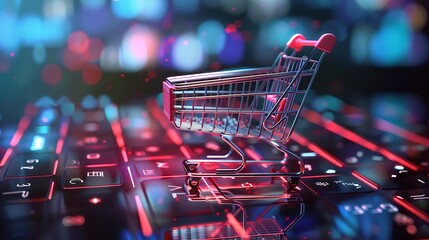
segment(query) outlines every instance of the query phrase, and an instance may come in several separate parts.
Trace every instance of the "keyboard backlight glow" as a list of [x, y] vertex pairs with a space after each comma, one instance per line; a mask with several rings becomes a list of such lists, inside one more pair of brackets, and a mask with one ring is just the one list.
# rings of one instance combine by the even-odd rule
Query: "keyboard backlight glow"
[[318, 155], [314, 152], [303, 152], [302, 154], [301, 152], [301, 157], [315, 157]]
[[33, 138], [32, 143], [30, 149], [31, 151], [35, 151], [42, 150], [44, 148], [45, 142], [45, 137], [37, 135], [36, 134]]
[[89, 202], [95, 205], [96, 205], [101, 202], [102, 202], [102, 199], [96, 197], [92, 197], [94, 198], [89, 199]]
[[140, 221], [140, 225], [142, 232], [145, 237], [150, 237], [153, 233], [152, 226], [151, 228], [150, 222], [141, 202], [140, 197], [137, 195], [135, 195], [135, 201], [137, 209], [138, 215]]

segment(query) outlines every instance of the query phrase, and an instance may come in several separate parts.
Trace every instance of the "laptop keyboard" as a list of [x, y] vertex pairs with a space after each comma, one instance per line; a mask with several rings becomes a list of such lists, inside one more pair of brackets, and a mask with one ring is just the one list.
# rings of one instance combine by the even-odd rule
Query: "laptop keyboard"
[[[344, 103], [343, 109], [330, 110], [306, 107], [287, 147], [305, 161], [305, 172], [295, 189], [287, 189], [283, 177], [203, 177], [198, 180], [198, 188], [192, 188], [183, 164], [184, 160], [204, 158], [208, 155], [225, 155], [230, 148], [216, 135], [176, 130], [163, 114], [159, 96], [117, 106], [88, 96], [81, 103], [40, 101], [22, 111], [22, 117], [14, 124], [1, 123], [0, 146], [0, 229], [1, 239], [314, 239], [424, 239], [429, 237], [429, 142], [427, 131], [406, 128], [397, 123], [372, 116], [366, 111]], [[282, 155], [270, 145], [259, 140], [236, 138], [237, 144], [243, 149], [249, 160], [281, 159]], [[268, 167], [279, 171], [281, 167], [268, 164], [254, 164], [250, 160], [251, 172], [266, 172]], [[210, 162], [203, 166], [208, 171], [230, 166], [231, 162]], [[320, 95], [317, 101], [330, 100]]]

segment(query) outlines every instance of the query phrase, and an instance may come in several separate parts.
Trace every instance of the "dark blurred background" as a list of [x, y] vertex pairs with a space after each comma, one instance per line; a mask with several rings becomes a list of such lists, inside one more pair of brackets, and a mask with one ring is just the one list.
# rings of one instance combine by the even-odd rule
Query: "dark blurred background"
[[66, 0], [0, 0], [0, 117], [4, 120], [14, 113], [21, 114], [25, 105], [47, 95], [55, 101], [64, 96], [75, 102], [90, 94], [96, 98], [107, 97], [119, 104], [161, 92], [161, 83], [166, 76], [221, 70], [242, 67], [256, 67], [269, 66], [291, 36], [300, 32], [310, 39], [317, 39], [322, 33], [331, 32], [337, 36], [337, 44], [333, 52], [324, 59], [313, 89], [321, 94], [328, 94], [349, 101], [382, 92], [393, 94], [415, 94], [427, 99], [426, 86], [429, 59], [428, 20], [428, 4], [426, 0], [206, 0], [82, 0], [78, 1]]

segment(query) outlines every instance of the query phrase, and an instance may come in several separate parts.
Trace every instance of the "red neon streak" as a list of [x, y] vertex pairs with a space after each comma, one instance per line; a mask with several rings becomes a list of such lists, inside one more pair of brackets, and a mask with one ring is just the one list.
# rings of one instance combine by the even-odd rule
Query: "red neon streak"
[[239, 233], [241, 232], [242, 234], [242, 239], [249, 239], [249, 234], [244, 231], [243, 227], [232, 214], [233, 213], [227, 213], [226, 216], [228, 221], [236, 232]]
[[364, 147], [373, 151], [376, 151], [380, 148], [377, 145], [367, 140], [353, 132], [349, 130], [342, 127], [336, 123], [331, 121], [332, 122], [323, 122], [322, 125], [324, 127], [328, 130], [342, 136], [343, 137], [360, 145], [364, 146]]
[[262, 160], [262, 156], [261, 156], [256, 152], [252, 149], [250, 148], [246, 148], [245, 151], [245, 153], [249, 155], [249, 156], [255, 160]]
[[67, 134], [69, 126], [69, 122], [67, 121], [65, 121], [61, 124], [60, 129], [60, 135], [61, 137], [65, 137]]
[[171, 124], [166, 118], [162, 111], [158, 106], [158, 105], [155, 100], [151, 99], [147, 102], [148, 109], [156, 119], [158, 119], [162, 127], [166, 130], [167, 134], [173, 142], [177, 145], [181, 145], [183, 142], [180, 136], [177, 131], [173, 128]]
[[51, 200], [53, 195], [54, 188], [55, 182], [51, 182], [50, 191], [49, 190], [48, 200]]
[[143, 178], [147, 180], [150, 179], [159, 179], [161, 177], [162, 179], [179, 178], [184, 178], [188, 176], [188, 175], [183, 174], [181, 175], [167, 175], [163, 176], [157, 175], [147, 175], [139, 176], [139, 178]]
[[127, 170], [132, 184], [133, 188], [135, 188], [135, 185], [133, 177], [131, 171], [130, 166], [127, 166]]
[[376, 190], [379, 188], [376, 184], [364, 176], [359, 173], [355, 171], [352, 171], [352, 175], [360, 180], [371, 187]]
[[119, 120], [115, 120], [111, 122], [111, 127], [114, 135], [116, 139], [116, 141], [119, 147], [122, 148], [125, 146], [124, 139], [122, 135], [122, 131], [121, 126]]
[[413, 164], [389, 151], [386, 149], [382, 148], [371, 142], [351, 131], [345, 128], [334, 122], [330, 121], [324, 121], [323, 117], [315, 111], [307, 110], [304, 114], [307, 120], [315, 124], [322, 126], [326, 129], [345, 138], [362, 146], [373, 151], [380, 153], [386, 157], [390, 160], [397, 162], [414, 171], [416, 171], [420, 168], [417, 165]]
[[[50, 174], [46, 174], [44, 175], [39, 175], [29, 176], [32, 178], [41, 178], [53, 176]], [[8, 179], [16, 179], [23, 178], [23, 176], [19, 176], [7, 177], [6, 176], [3, 178]]]
[[[85, 189], [98, 188], [113, 187], [120, 186], [120, 184], [105, 184], [107, 185], [102, 185], [86, 186], [81, 186], [77, 187], [73, 186], [74, 187], [67, 187], [65, 186], [62, 188], [67, 189]], [[41, 177], [43, 177], [42, 175]]]
[[164, 129], [168, 129], [171, 128], [171, 123], [168, 121], [163, 112], [158, 106], [157, 102], [153, 99], [149, 99], [147, 102], [146, 107], [147, 105], [148, 109], [156, 119], [157, 119]]
[[210, 192], [216, 200], [218, 204], [221, 204], [222, 203], [220, 198], [214, 191], [206, 180], [205, 178], [200, 178], [203, 180], [207, 187]]
[[211, 232], [210, 237], [212, 237], [212, 238], [216, 236], [222, 231], [223, 227], [224, 224], [223, 224], [219, 226], [217, 226], [215, 230]]
[[62, 150], [64, 143], [65, 136], [67, 135], [68, 130], [69, 126], [69, 122], [67, 121], [63, 121], [60, 127], [60, 136], [57, 142], [56, 150], [56, 154], [60, 154]]
[[[308, 179], [315, 178], [319, 178], [330, 177], [337, 176], [341, 176], [341, 174], [333, 174], [325, 175], [321, 174], [323, 175], [311, 175], [309, 176], [305, 175], [300, 178], [303, 178]], [[285, 182], [287, 182], [286, 180]]]
[[[149, 161], [160, 160], [168, 160], [173, 159], [177, 157], [176, 155], [163, 155], [161, 156], [157, 156], [145, 157], [141, 157], [135, 158], [136, 161], [143, 160]], [[186, 151], [188, 150], [183, 150]]]
[[423, 220], [428, 223], [429, 223], [429, 216], [424, 212], [414, 206], [410, 203], [403, 199], [397, 196], [396, 195], [393, 199], [394, 201], [409, 211]]
[[57, 142], [56, 151], [55, 149], [56, 154], [60, 154], [62, 150], [62, 148], [64, 144], [64, 140], [63, 138], [59, 138]]
[[302, 181], [300, 179], [300, 183], [302, 183], [305, 187], [306, 185], [306, 188], [310, 190], [314, 195], [318, 196], [320, 194], [314, 190], [309, 186]]
[[109, 164], [93, 164], [81, 166], [67, 166], [67, 168], [80, 168], [84, 167], [87, 168], [102, 167], [113, 167], [119, 165], [115, 163], [111, 163]]
[[137, 208], [139, 220], [140, 220], [140, 225], [142, 232], [145, 237], [150, 237], [153, 233], [153, 231], [148, 218], [145, 212], [139, 197], [138, 195], [135, 195], [135, 200]]
[[10, 146], [13, 147], [14, 147], [17, 145], [21, 138], [24, 132], [29, 125], [30, 123], [30, 118], [26, 116], [24, 116], [20, 121], [18, 124], [18, 125], [17, 129], [10, 142]]
[[188, 159], [192, 158], [191, 157], [191, 155], [189, 151], [186, 147], [182, 145], [183, 146], [178, 147], [180, 148], [180, 150], [184, 156]]
[[[250, 148], [247, 148], [243, 151], [245, 151], [245, 153], [255, 160], [259, 161], [262, 160], [262, 156], [260, 156], [257, 152]], [[262, 167], [267, 168], [268, 168], [268, 165], [264, 163], [265, 164], [261, 164]]]
[[121, 154], [123, 158], [123, 160], [125, 163], [129, 161], [127, 153], [125, 147], [121, 149]]
[[182, 140], [180, 136], [175, 129], [171, 128], [167, 129], [166, 130], [167, 134], [173, 142], [174, 143], [177, 145], [181, 145], [182, 144]]
[[390, 122], [383, 119], [376, 119], [375, 126], [377, 129], [391, 133], [397, 135], [413, 142], [419, 143], [429, 147], [429, 139], [412, 132], [395, 125]]
[[55, 175], [57, 171], [58, 165], [58, 160], [55, 160], [54, 165], [54, 166], [53, 170], [52, 175]]
[[305, 146], [312, 151], [321, 156], [338, 167], [344, 167], [344, 163], [343, 163], [339, 160], [324, 150], [320, 147], [312, 143], [307, 139], [302, 136], [295, 131], [291, 136], [293, 140], [304, 146]]
[[5, 153], [0, 163], [0, 166], [4, 166], [10, 157], [13, 151], [13, 149], [12, 148], [8, 148]]

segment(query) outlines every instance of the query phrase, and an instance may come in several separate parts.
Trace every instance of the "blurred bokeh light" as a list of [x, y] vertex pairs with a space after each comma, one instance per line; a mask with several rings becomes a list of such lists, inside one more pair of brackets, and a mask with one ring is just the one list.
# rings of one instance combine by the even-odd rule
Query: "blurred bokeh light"
[[[131, 78], [136, 81], [159, 84], [167, 72], [176, 74], [209, 71], [238, 67], [253, 67], [269, 66], [275, 57], [292, 35], [302, 33], [308, 38], [318, 38], [322, 33], [331, 32], [337, 36], [337, 45], [329, 61], [331, 65], [325, 70], [332, 72], [345, 67], [393, 69], [404, 68], [424, 68], [428, 63], [429, 48], [428, 33], [428, 7], [426, 1], [396, 0], [188, 0], [146, 0], [142, 1], [126, 0], [47, 0], [37, 1], [1, 0], [0, 5], [0, 62], [1, 94], [7, 97], [13, 94], [11, 90], [20, 91], [26, 86], [33, 86], [33, 92], [41, 91], [45, 94], [73, 92], [91, 93], [90, 87], [100, 86], [100, 91], [109, 93], [120, 88], [133, 88]], [[338, 84], [346, 79], [334, 79], [336, 83], [336, 89], [342, 89]]]

